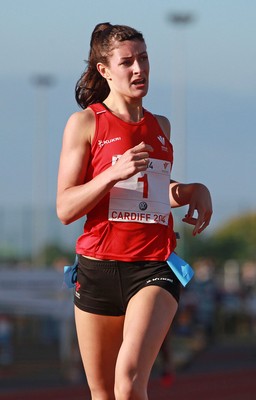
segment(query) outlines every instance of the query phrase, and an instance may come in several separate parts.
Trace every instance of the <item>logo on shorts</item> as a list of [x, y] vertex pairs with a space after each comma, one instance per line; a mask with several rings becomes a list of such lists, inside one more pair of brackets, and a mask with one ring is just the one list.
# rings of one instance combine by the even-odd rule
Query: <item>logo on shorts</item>
[[81, 286], [79, 282], [77, 281], [75, 285], [75, 296], [80, 299], [80, 295], [79, 291]]
[[167, 281], [171, 283], [173, 283], [173, 279], [161, 277], [159, 278], [160, 277], [155, 277], [157, 278], [150, 279], [146, 281], [146, 284], [153, 283], [159, 281]]

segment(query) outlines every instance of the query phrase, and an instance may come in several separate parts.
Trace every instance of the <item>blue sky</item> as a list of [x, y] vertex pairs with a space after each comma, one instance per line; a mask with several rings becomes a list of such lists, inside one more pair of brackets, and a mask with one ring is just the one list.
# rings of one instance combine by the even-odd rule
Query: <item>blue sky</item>
[[[1, 51], [0, 74], [0, 110], [1, 122], [0, 143], [1, 153], [0, 162], [1, 206], [12, 206], [29, 205], [36, 201], [44, 201], [53, 206], [55, 202], [57, 168], [63, 129], [69, 115], [77, 109], [73, 94], [75, 83], [85, 66], [91, 32], [97, 23], [108, 21], [114, 24], [128, 24], [142, 31], [146, 40], [151, 64], [151, 80], [149, 93], [144, 103], [145, 107], [153, 112], [166, 115], [172, 123], [172, 139], [175, 149], [175, 163], [173, 177], [179, 179], [183, 177], [188, 181], [203, 181], [212, 191], [214, 206], [213, 229], [233, 216], [256, 209], [255, 160], [256, 138], [255, 132], [256, 120], [256, 25], [256, 2], [252, 0], [149, 0], [131, 1], [99, 0], [95, 1], [83, 0], [20, 0], [2, 1], [0, 17], [0, 47]], [[172, 25], [167, 16], [176, 12], [189, 12], [194, 18], [192, 23], [184, 27]], [[54, 85], [46, 90], [39, 89], [33, 82], [34, 76], [49, 73], [54, 79]]]

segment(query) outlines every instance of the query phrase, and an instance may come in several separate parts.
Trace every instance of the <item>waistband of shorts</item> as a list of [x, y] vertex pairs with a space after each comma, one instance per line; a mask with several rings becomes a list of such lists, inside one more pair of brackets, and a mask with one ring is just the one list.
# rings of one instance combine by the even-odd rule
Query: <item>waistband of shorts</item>
[[105, 266], [106, 267], [123, 267], [131, 265], [134, 265], [138, 267], [142, 267], [149, 265], [149, 266], [153, 266], [153, 264], [157, 265], [161, 264], [165, 264], [167, 265], [166, 261], [158, 261], [154, 260], [150, 261], [149, 260], [131, 261], [111, 260], [97, 259], [93, 259], [81, 254], [77, 254], [78, 258], [79, 264], [86, 266], [97, 267]]
[[119, 262], [120, 261], [114, 260], [106, 260], [94, 259], [78, 254], [78, 260], [81, 265], [104, 266], [102, 265], [110, 267], [118, 266]]

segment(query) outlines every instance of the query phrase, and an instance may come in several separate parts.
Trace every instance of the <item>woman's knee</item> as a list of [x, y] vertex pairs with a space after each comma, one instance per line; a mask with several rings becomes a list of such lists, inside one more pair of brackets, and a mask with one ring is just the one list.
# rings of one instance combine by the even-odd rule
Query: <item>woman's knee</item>
[[130, 377], [120, 378], [119, 376], [119, 378], [115, 384], [115, 399], [118, 400], [147, 400], [147, 390], [145, 386], [136, 378], [128, 378]]
[[90, 388], [91, 396], [92, 400], [115, 400], [116, 398], [114, 393], [113, 388], [108, 389], [106, 388]]

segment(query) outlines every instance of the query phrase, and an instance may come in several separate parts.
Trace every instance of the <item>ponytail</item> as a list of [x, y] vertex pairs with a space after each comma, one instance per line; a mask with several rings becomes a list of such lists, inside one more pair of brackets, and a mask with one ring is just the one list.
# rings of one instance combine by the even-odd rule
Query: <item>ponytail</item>
[[101, 75], [97, 70], [96, 66], [92, 67], [88, 66], [88, 68], [81, 76], [76, 85], [75, 92], [75, 97], [78, 104], [81, 108], [85, 109], [90, 105], [96, 103], [104, 101], [108, 95], [110, 90], [106, 80]]

